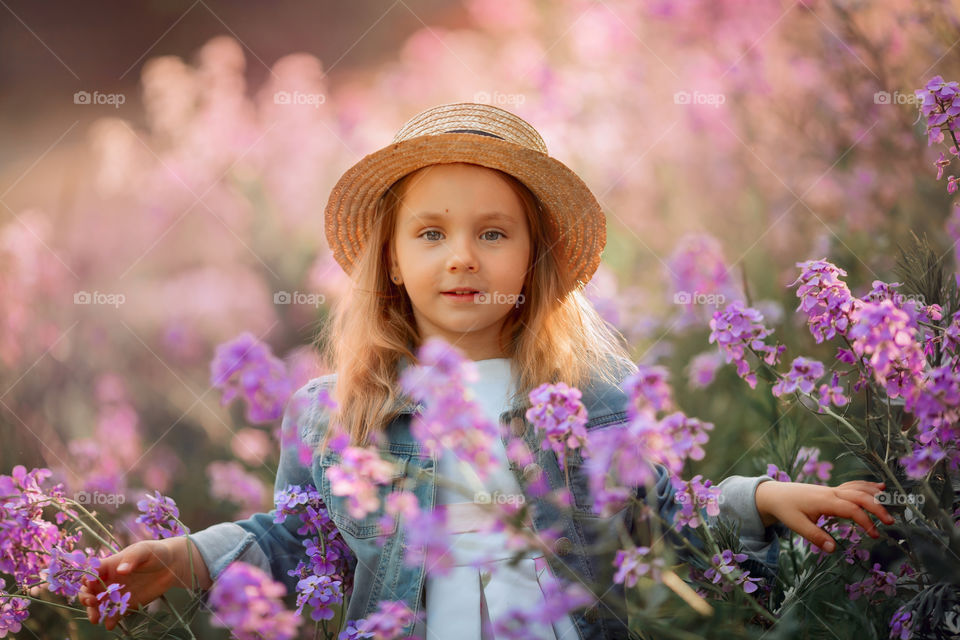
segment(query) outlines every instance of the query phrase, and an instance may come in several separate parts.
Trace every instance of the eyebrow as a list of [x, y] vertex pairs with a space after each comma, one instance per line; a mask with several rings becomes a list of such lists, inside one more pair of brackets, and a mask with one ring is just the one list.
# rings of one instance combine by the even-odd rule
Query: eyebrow
[[[407, 221], [409, 225], [418, 224], [423, 224], [427, 222], [446, 219], [449, 216], [436, 212], [419, 212]], [[502, 212], [495, 211], [482, 214], [477, 218], [477, 222], [501, 221], [507, 223], [515, 222], [514, 218]]]

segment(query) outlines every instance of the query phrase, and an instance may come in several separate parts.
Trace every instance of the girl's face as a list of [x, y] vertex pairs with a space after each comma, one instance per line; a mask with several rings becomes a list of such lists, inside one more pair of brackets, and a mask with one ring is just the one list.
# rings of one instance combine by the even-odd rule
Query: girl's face
[[[528, 224], [519, 197], [496, 171], [475, 165], [456, 163], [427, 166], [411, 177], [399, 207], [391, 254], [391, 277], [399, 275], [410, 299], [421, 338], [440, 337], [464, 352], [472, 361], [505, 356], [497, 345], [498, 334], [504, 320], [513, 308], [526, 300], [521, 293], [531, 252]], [[473, 290], [474, 294], [453, 294], [454, 289]]]

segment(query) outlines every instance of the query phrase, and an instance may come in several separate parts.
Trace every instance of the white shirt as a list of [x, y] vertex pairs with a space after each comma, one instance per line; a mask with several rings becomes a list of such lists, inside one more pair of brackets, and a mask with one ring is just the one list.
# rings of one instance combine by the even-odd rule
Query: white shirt
[[[449, 523], [451, 531], [452, 544], [447, 552], [453, 559], [454, 566], [447, 576], [428, 575], [426, 583], [426, 621], [418, 623], [412, 633], [428, 640], [455, 638], [466, 640], [493, 640], [491, 624], [511, 610], [519, 608], [525, 610], [542, 605], [543, 597], [540, 582], [553, 579], [547, 567], [537, 570], [534, 554], [512, 567], [507, 564], [512, 553], [506, 548], [506, 532], [465, 531], [455, 520]], [[473, 490], [486, 491], [492, 496], [519, 496], [523, 494], [509, 465], [502, 441], [496, 437], [491, 452], [498, 464], [485, 480], [481, 480], [466, 461], [461, 460], [448, 449], [439, 456], [437, 475], [469, 488], [466, 495], [438, 482], [436, 504], [473, 503]], [[479, 379], [466, 385], [493, 425], [499, 425], [499, 415], [510, 408], [510, 398], [514, 390], [510, 358], [495, 358], [474, 361]], [[564, 619], [550, 626], [540, 625], [527, 629], [531, 636], [548, 640], [575, 640], [580, 636], [568, 614]], [[492, 570], [480, 570], [475, 564], [486, 561]]]

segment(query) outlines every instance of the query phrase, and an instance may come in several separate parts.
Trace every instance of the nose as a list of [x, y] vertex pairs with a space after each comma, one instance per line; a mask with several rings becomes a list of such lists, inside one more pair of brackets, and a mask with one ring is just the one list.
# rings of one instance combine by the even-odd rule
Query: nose
[[478, 268], [476, 253], [471, 245], [471, 241], [469, 238], [453, 245], [447, 260], [447, 269], [451, 272], [463, 271], [470, 272], [476, 272]]

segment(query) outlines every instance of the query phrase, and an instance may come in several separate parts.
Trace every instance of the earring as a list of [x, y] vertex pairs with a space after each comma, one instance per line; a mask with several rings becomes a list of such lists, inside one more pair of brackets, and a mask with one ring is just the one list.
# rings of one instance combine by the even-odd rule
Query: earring
[[399, 283], [400, 282], [400, 278], [398, 275], [394, 275], [392, 278], [392, 279], [395, 283]]

